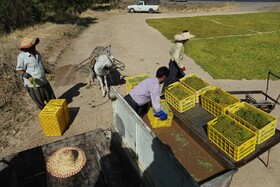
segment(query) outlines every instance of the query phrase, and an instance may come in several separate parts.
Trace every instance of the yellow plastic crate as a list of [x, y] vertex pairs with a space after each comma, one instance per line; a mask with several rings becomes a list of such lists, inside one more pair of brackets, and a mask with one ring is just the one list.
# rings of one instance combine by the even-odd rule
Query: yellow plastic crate
[[164, 111], [164, 112], [168, 114], [168, 118], [167, 119], [162, 121], [159, 117], [154, 116], [154, 112], [152, 107], [151, 106], [148, 112], [148, 118], [152, 127], [153, 128], [166, 127], [170, 127], [172, 123], [173, 115], [174, 117], [173, 113], [170, 108], [168, 104], [165, 100], [161, 100], [161, 104], [162, 108]]
[[66, 124], [68, 124], [70, 120], [70, 114], [67, 106], [67, 102], [66, 99], [51, 99], [46, 106], [58, 106], [62, 107], [63, 111], [63, 113], [65, 120]]
[[[201, 93], [202, 95], [202, 92], [210, 88], [211, 88], [210, 84], [205, 81], [201, 78], [195, 75], [195, 74], [191, 74], [189, 75], [184, 77], [179, 80], [183, 85], [195, 93], [195, 98], [196, 96], [195, 102], [198, 103], [199, 103], [200, 99], [199, 100]], [[196, 78], [201, 80], [206, 86], [202, 88], [197, 90], [190, 85], [185, 82], [186, 78], [187, 79], [189, 78]]]
[[41, 111], [39, 114], [39, 120], [42, 127], [43, 131], [46, 136], [61, 136], [66, 128], [66, 124], [64, 116], [62, 107], [56, 106], [45, 106]]
[[[175, 82], [175, 83], [169, 85], [165, 90], [165, 100], [178, 111], [181, 113], [186, 111], [194, 107], [195, 105], [195, 96], [194, 92], [193, 92], [184, 86], [179, 82]], [[180, 87], [183, 91], [188, 93], [189, 95], [189, 96], [183, 99], [178, 99], [178, 95], [173, 95], [170, 90], [176, 87]]]
[[[257, 137], [257, 144], [261, 144], [262, 143], [271, 137], [275, 134], [276, 126], [276, 121], [277, 121], [276, 117], [273, 116], [251, 105], [245, 102], [242, 102], [228, 109], [227, 114], [237, 121], [243, 125], [244, 125], [256, 133]], [[254, 111], [263, 116], [267, 118], [270, 122], [266, 125], [260, 129], [259, 129], [252, 124], [251, 124], [245, 119], [243, 119], [237, 115], [236, 116], [236, 112], [242, 108], [246, 108], [246, 109]]]
[[127, 93], [133, 89], [134, 87], [145, 79], [146, 79], [150, 77], [146, 74], [143, 74], [139, 75], [126, 77], [126, 89]]
[[[215, 118], [207, 123], [207, 128], [208, 138], [217, 146], [230, 157], [234, 160], [238, 161], [242, 159], [254, 151], [256, 147], [256, 134], [252, 131], [239, 123], [240, 122], [235, 121], [235, 124], [243, 128], [252, 133], [252, 137], [246, 141], [242, 144], [238, 146], [233, 143], [229, 140], [222, 134], [214, 128], [214, 126], [217, 122], [218, 118]], [[235, 120], [229, 117], [227, 118], [229, 118], [234, 121]]]
[[[201, 106], [214, 116], [216, 117], [222, 114], [225, 114], [226, 110], [230, 108], [232, 106], [240, 102], [240, 99], [237, 98], [223, 90], [217, 87], [211, 87], [211, 88], [205, 91], [201, 94]], [[205, 94], [209, 91], [217, 91], [215, 90], [219, 90], [224, 94], [231, 98], [235, 101], [234, 103], [227, 106], [222, 106], [218, 103], [213, 101], [205, 96]]]

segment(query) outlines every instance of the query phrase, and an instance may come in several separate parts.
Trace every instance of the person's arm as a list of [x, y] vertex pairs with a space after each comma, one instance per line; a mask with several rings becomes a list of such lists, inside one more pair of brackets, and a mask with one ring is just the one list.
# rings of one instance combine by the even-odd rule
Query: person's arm
[[31, 82], [33, 81], [33, 77], [28, 73], [25, 71], [26, 67], [24, 63], [24, 59], [22, 59], [20, 55], [19, 55], [17, 59], [17, 62], [16, 69], [15, 69], [18, 74], [27, 79]]
[[153, 86], [154, 85], [150, 85], [154, 87], [151, 88], [151, 99], [152, 105], [156, 115], [157, 116], [162, 120], [166, 120], [168, 116], [167, 115], [161, 108], [160, 101], [160, 92], [159, 85]]
[[184, 67], [182, 64], [184, 52], [184, 47], [183, 45], [179, 45], [179, 44], [175, 46], [172, 57], [180, 69], [181, 68], [183, 71]]
[[20, 70], [16, 70], [16, 73], [22, 76], [25, 72], [26, 71]]
[[148, 85], [151, 86], [150, 91], [152, 105], [155, 112], [159, 112], [161, 110], [160, 99], [160, 93], [159, 86], [157, 85]]

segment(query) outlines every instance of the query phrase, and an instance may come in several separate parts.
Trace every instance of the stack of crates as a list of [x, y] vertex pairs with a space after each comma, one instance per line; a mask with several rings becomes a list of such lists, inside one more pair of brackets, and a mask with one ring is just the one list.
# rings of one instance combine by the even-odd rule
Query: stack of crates
[[[232, 107], [228, 109], [226, 113], [231, 117], [243, 125], [255, 132], [257, 136], [257, 144], [261, 144], [262, 143], [271, 137], [275, 134], [276, 126], [276, 117], [273, 116], [245, 102], [241, 102]], [[259, 119], [253, 119], [254, 120], [259, 122], [260, 124], [262, 118], [266, 118], [268, 123], [263, 126], [264, 127], [258, 128], [255, 126], [258, 124], [252, 124], [252, 119], [252, 118], [256, 118], [255, 117]], [[245, 115], [242, 119], [241, 117], [237, 115], [237, 112], [241, 110], [245, 110], [247, 117]], [[254, 116], [251, 114], [255, 114]]]
[[[184, 77], [180, 79], [180, 83], [181, 83], [186, 87], [195, 93], [195, 102], [198, 103], [199, 103], [200, 99], [199, 101], [200, 96], [202, 93], [204, 91], [210, 88], [211, 87], [210, 84], [205, 81], [201, 78], [199, 77], [194, 74], [190, 74], [190, 75]], [[203, 86], [199, 89], [196, 89], [185, 81], [188, 79], [192, 80], [196, 80], [197, 81], [192, 84], [198, 84], [198, 83], [202, 85]]]
[[168, 115], [168, 118], [165, 120], [160, 120], [160, 118], [155, 116], [153, 108], [151, 106], [150, 108], [147, 115], [148, 115], [148, 118], [152, 127], [152, 128], [169, 127], [171, 126], [173, 117], [174, 116], [173, 113], [170, 108], [168, 104], [165, 100], [161, 100], [161, 107], [164, 112]]
[[139, 75], [126, 77], [126, 92], [128, 93], [130, 91], [137, 85], [144, 80], [150, 77], [146, 74], [143, 74]]
[[[193, 92], [184, 86], [179, 82], [175, 82], [175, 83], [169, 85], [165, 90], [165, 100], [180, 113], [184, 112], [194, 107], [195, 105], [195, 96], [194, 92]], [[182, 99], [180, 98], [180, 94], [187, 94], [188, 96]], [[177, 90], [176, 92], [172, 91], [172, 89], [176, 89]], [[179, 91], [180, 89], [180, 93]]]
[[66, 99], [52, 99], [48, 102], [47, 106], [58, 106], [62, 107], [63, 111], [63, 113], [65, 120], [66, 124], [68, 124], [70, 120], [70, 114], [67, 106], [67, 102]]
[[70, 120], [70, 115], [67, 106], [67, 101], [64, 99], [52, 99], [44, 108], [39, 114], [39, 120], [42, 127], [43, 131], [46, 136], [61, 136], [64, 132]]

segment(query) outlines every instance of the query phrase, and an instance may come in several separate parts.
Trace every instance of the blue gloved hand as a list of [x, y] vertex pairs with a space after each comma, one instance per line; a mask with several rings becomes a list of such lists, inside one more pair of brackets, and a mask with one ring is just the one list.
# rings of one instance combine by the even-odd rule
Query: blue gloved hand
[[166, 120], [168, 116], [167, 115], [164, 111], [160, 110], [162, 111], [156, 112], [156, 116], [160, 118], [160, 120]]

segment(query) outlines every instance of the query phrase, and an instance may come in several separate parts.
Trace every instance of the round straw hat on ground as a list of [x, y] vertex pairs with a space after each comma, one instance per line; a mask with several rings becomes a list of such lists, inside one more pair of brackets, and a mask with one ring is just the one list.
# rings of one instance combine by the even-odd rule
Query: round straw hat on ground
[[66, 146], [59, 149], [52, 154], [49, 158], [47, 162], [47, 171], [53, 176], [60, 178], [66, 178], [74, 175], [78, 173], [84, 166], [86, 162], [86, 157], [84, 152], [80, 149], [75, 147], [70, 147]]

